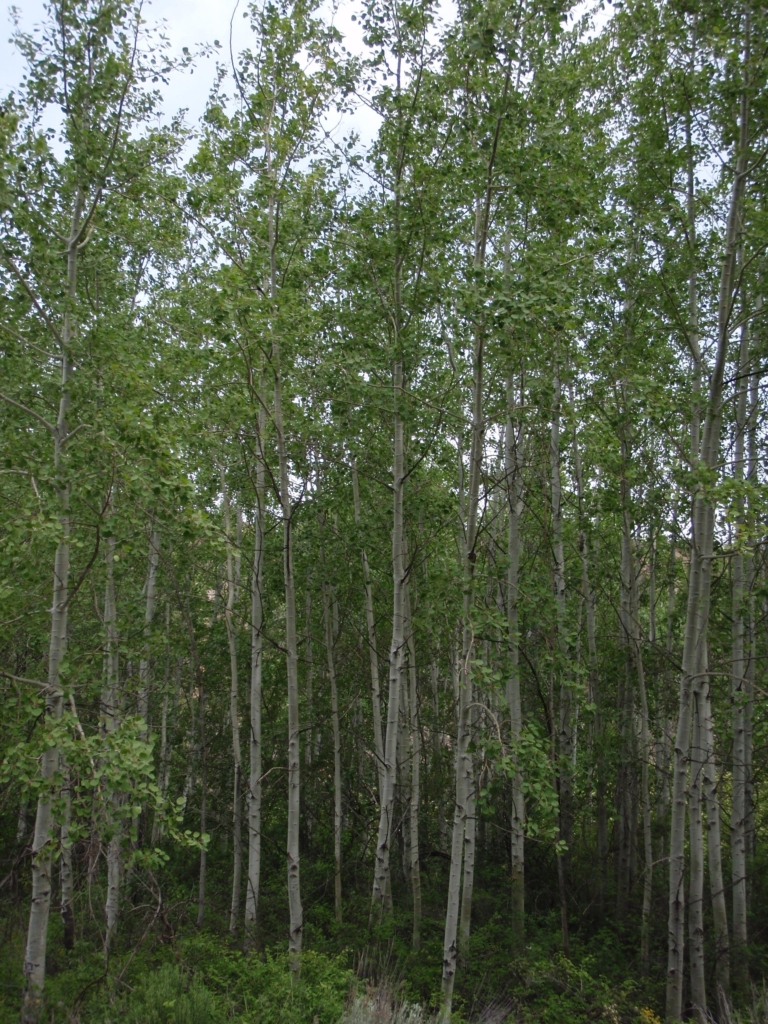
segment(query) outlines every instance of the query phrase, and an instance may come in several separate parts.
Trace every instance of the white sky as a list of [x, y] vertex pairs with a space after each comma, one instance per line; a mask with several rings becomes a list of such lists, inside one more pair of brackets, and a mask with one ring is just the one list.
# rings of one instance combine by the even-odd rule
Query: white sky
[[[249, 21], [241, 16], [247, 9], [247, 0], [241, 0], [233, 19], [236, 0], [152, 0], [145, 5], [145, 19], [150, 25], [164, 20], [172, 54], [180, 55], [184, 46], [194, 53], [204, 43], [211, 43], [217, 38], [221, 44], [220, 60], [229, 62], [230, 21], [232, 25], [233, 52], [237, 53], [252, 41]], [[215, 57], [197, 59], [194, 71], [174, 75], [164, 91], [165, 114], [171, 114], [181, 108], [188, 109], [187, 123], [194, 125], [203, 113], [215, 72]], [[19, 84], [24, 73], [24, 63], [10, 39], [14, 27], [7, 7], [0, 17], [0, 95], [4, 95]], [[345, 46], [354, 53], [363, 53], [361, 27], [350, 19], [360, 7], [356, 0], [341, 0], [334, 22], [345, 38]], [[362, 143], [371, 142], [378, 129], [375, 116], [363, 107], [339, 129], [340, 135], [352, 128], [360, 134]], [[22, 0], [16, 5], [20, 15], [20, 29], [30, 31], [44, 19], [43, 0]]]
[[[222, 46], [218, 59], [229, 62], [230, 21], [232, 25], [233, 52], [237, 53], [252, 41], [249, 20], [242, 16], [247, 9], [248, 0], [240, 0], [233, 19], [237, 0], [145, 0], [145, 18], [149, 24], [164, 22], [172, 53], [180, 56], [183, 46], [194, 52], [202, 45], [218, 39]], [[167, 117], [181, 108], [188, 109], [187, 124], [194, 125], [203, 113], [215, 72], [215, 57], [197, 59], [194, 71], [175, 74], [164, 91], [164, 112]], [[0, 96], [19, 85], [24, 72], [24, 63], [10, 40], [13, 25], [7, 8], [0, 16]], [[360, 0], [339, 0], [334, 22], [344, 37], [344, 44], [352, 53], [363, 54], [364, 48], [360, 23], [352, 21], [352, 16], [360, 11]], [[357, 131], [364, 149], [375, 137], [378, 130], [377, 117], [361, 105], [354, 115], [346, 116], [338, 126], [332, 120], [327, 126], [337, 138], [351, 130]], [[21, 30], [30, 31], [44, 18], [43, 0], [17, 0]], [[456, 0], [442, 0], [439, 7], [443, 23], [453, 19]], [[578, 16], [597, 2], [599, 8], [601, 0], [581, 0], [573, 12]], [[596, 22], [604, 24], [608, 11], [598, 11]]]

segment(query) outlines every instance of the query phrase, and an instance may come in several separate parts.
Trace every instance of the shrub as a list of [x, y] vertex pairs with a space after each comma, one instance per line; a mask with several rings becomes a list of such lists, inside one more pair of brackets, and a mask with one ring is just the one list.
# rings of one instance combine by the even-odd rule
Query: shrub
[[122, 1024], [212, 1024], [222, 1018], [217, 999], [196, 975], [191, 977], [175, 965], [167, 964], [145, 976], [130, 995], [121, 1018]]

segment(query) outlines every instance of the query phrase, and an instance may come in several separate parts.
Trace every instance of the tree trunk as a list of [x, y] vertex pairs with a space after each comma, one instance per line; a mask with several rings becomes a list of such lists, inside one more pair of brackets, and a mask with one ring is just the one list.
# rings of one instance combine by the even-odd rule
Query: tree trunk
[[703, 884], [704, 874], [702, 808], [701, 790], [703, 777], [703, 764], [701, 707], [702, 693], [698, 692], [693, 695], [693, 734], [691, 746], [689, 799], [689, 836], [690, 858], [689, 901], [689, 919], [691, 1002], [695, 1019], [701, 1024], [706, 1024], [707, 1020], [705, 981], [703, 909]]
[[237, 653], [237, 635], [234, 619], [234, 608], [236, 603], [240, 572], [242, 522], [239, 506], [236, 511], [237, 535], [234, 545], [231, 534], [230, 500], [223, 468], [221, 469], [221, 482], [223, 495], [224, 529], [227, 548], [226, 560], [227, 582], [227, 597], [225, 607], [225, 619], [230, 661], [230, 683], [229, 706], [233, 761], [233, 862], [232, 885], [229, 922], [229, 931], [232, 936], [236, 935], [239, 921], [242, 871], [242, 758], [240, 734], [238, 666]]
[[[67, 445], [70, 434], [68, 418], [70, 405], [71, 345], [74, 335], [73, 308], [77, 293], [77, 262], [80, 243], [80, 230], [84, 199], [82, 192], [77, 189], [69, 239], [66, 247], [67, 265], [67, 305], [64, 315], [60, 346], [61, 368], [60, 398], [56, 425], [53, 433], [55, 474], [58, 480], [57, 489], [59, 536], [55, 555], [45, 712], [48, 719], [60, 719], [63, 711], [63, 695], [60, 684], [60, 665], [66, 653], [70, 562], [70, 486], [67, 470]], [[32, 895], [23, 969], [25, 981], [21, 1016], [22, 1024], [36, 1024], [40, 1017], [45, 980], [47, 936], [52, 890], [53, 783], [60, 761], [58, 747], [50, 746], [44, 750], [40, 761], [43, 786], [39, 797], [32, 846]]]
[[146, 739], [149, 727], [149, 695], [151, 680], [151, 631], [154, 618], [156, 601], [156, 581], [160, 547], [160, 542], [158, 530], [153, 527], [150, 534], [147, 577], [145, 587], [146, 600], [144, 626], [144, 646], [139, 666], [139, 714], [145, 724], [143, 734]]
[[[373, 719], [374, 753], [375, 753], [380, 803], [382, 798], [385, 760], [382, 726], [380, 687], [373, 598], [368, 559], [365, 547], [361, 545], [361, 555], [365, 596], [365, 604], [368, 650], [370, 663], [372, 715]], [[355, 523], [359, 532], [361, 528], [361, 507], [356, 459], [353, 459], [351, 465]]]
[[422, 908], [419, 833], [420, 789], [421, 743], [418, 701], [417, 670], [414, 631], [411, 604], [411, 585], [409, 579], [404, 586], [404, 613], [406, 624], [409, 682], [409, 708], [410, 714], [409, 733], [410, 776], [409, 823], [410, 857], [409, 870], [413, 901], [412, 948], [417, 951], [420, 947], [420, 931]]
[[330, 688], [333, 738], [334, 758], [334, 810], [333, 823], [334, 859], [334, 909], [336, 921], [341, 924], [342, 918], [341, 852], [342, 850], [342, 829], [343, 825], [342, 810], [341, 747], [341, 741], [337, 685], [334, 654], [335, 635], [334, 620], [338, 617], [332, 614], [330, 584], [324, 583], [323, 589], [325, 637], [328, 673]]
[[[455, 807], [451, 848], [451, 861], [444, 935], [441, 993], [441, 1019], [447, 1024], [451, 1015], [458, 949], [457, 932], [464, 840], [468, 811], [467, 802], [472, 782], [472, 759], [469, 753], [469, 709], [472, 703], [473, 680], [471, 663], [474, 644], [474, 633], [470, 618], [473, 605], [480, 483], [482, 471], [484, 429], [483, 412], [483, 397], [485, 330], [483, 322], [475, 324], [475, 333], [472, 362], [473, 380], [472, 385], [470, 467], [463, 536], [462, 564], [463, 578], [462, 653], [460, 667], [456, 767]], [[484, 204], [476, 204], [474, 260], [475, 270], [481, 270], [485, 263], [485, 249], [489, 223], [490, 195], [488, 191]]]
[[[746, 862], [745, 828], [746, 824], [746, 787], [745, 708], [747, 701], [747, 668], [745, 654], [746, 611], [745, 602], [743, 541], [747, 528], [744, 500], [737, 491], [736, 545], [731, 560], [732, 586], [732, 627], [731, 688], [733, 712], [731, 847], [732, 879], [733, 933], [736, 971], [739, 988], [745, 991], [745, 974], [747, 934]], [[736, 430], [734, 460], [734, 477], [739, 485], [744, 480], [748, 379], [750, 358], [748, 328], [746, 324], [742, 328], [737, 373]]]
[[[680, 700], [674, 756], [673, 795], [670, 834], [668, 956], [666, 1015], [672, 1021], [680, 1020], [682, 1008], [684, 909], [683, 889], [684, 871], [685, 799], [688, 753], [691, 725], [691, 693], [704, 671], [710, 604], [715, 517], [713, 507], [700, 487], [694, 498], [693, 533], [689, 574], [685, 637], [680, 685]], [[704, 467], [712, 472], [716, 470], [720, 447], [724, 376], [729, 350], [729, 326], [734, 299], [739, 286], [735, 273], [740, 227], [740, 217], [748, 163], [748, 104], [745, 69], [745, 86], [740, 97], [739, 114], [739, 135], [736, 151], [735, 169], [728, 215], [719, 290], [717, 351], [710, 381], [700, 458]], [[691, 274], [691, 334], [696, 338], [696, 299], [695, 276]], [[744, 67], [749, 60], [749, 8], [745, 20]], [[694, 466], [698, 465], [697, 446], [692, 443]], [[691, 181], [689, 192], [691, 204], [693, 194]]]
[[702, 786], [707, 818], [707, 848], [715, 943], [715, 964], [718, 1000], [730, 1000], [730, 956], [727, 912], [723, 880], [720, 817], [720, 806], [716, 776], [714, 728], [709, 682], [706, 678], [703, 683], [700, 708], [702, 713], [701, 730], [701, 742], [703, 759]]
[[[264, 530], [264, 496], [265, 470], [263, 457], [259, 457], [256, 469], [256, 507], [254, 527], [254, 552], [251, 588], [251, 648], [249, 778], [247, 810], [248, 816], [248, 874], [246, 894], [245, 919], [246, 947], [253, 948], [257, 938], [261, 859], [262, 757], [262, 710], [263, 608]], [[266, 420], [262, 401], [258, 416], [258, 423], [260, 443], [263, 447]], [[311, 709], [311, 675], [308, 682], [308, 705]], [[311, 752], [311, 735], [306, 749]]]
[[[105, 673], [106, 677], [102, 701], [103, 726], [108, 735], [115, 732], [119, 724], [120, 708], [119, 679], [119, 656], [114, 568], [115, 538], [111, 535], [106, 541], [106, 566], [107, 578], [105, 596], [104, 619], [107, 647], [105, 658]], [[121, 850], [122, 828], [117, 816], [120, 794], [112, 793], [109, 798], [113, 833], [109, 839], [107, 853], [107, 894], [105, 910], [106, 922], [104, 945], [105, 955], [109, 955], [112, 941], [118, 924], [121, 871]]]
[[[200, 815], [200, 834], [205, 836], [207, 825], [207, 752], [205, 710], [205, 693], [201, 677], [198, 671], [198, 682], [200, 733], [201, 794]], [[207, 847], [203, 844], [200, 853], [198, 888], [197, 929], [201, 929], [203, 924], [206, 903]]]
[[403, 537], [404, 439], [404, 426], [399, 414], [400, 394], [403, 386], [401, 362], [395, 361], [393, 376], [394, 410], [393, 505], [392, 555], [393, 565], [393, 597], [392, 638], [389, 662], [389, 692], [384, 757], [383, 781], [375, 856], [375, 864], [371, 911], [371, 924], [382, 919], [387, 892], [390, 887], [390, 850], [397, 764], [397, 744], [399, 725], [399, 697], [405, 652]]
[[507, 382], [507, 420], [505, 440], [505, 471], [508, 508], [507, 567], [507, 620], [510, 667], [506, 685], [506, 701], [510, 716], [510, 737], [516, 769], [512, 777], [511, 793], [512, 807], [510, 826], [511, 890], [511, 908], [513, 940], [518, 949], [523, 947], [525, 938], [525, 836], [526, 813], [522, 771], [517, 766], [517, 752], [523, 725], [519, 663], [520, 654], [519, 621], [519, 572], [521, 553], [520, 527], [523, 482], [518, 427], [515, 416], [514, 380], [510, 378]]
[[567, 870], [572, 843], [573, 801], [572, 781], [574, 736], [573, 719], [573, 693], [569, 684], [569, 647], [566, 632], [566, 594], [562, 507], [561, 498], [562, 491], [560, 461], [560, 420], [562, 395], [558, 352], [556, 357], [550, 440], [550, 452], [553, 568], [558, 640], [560, 687], [558, 745], [559, 838], [566, 843], [565, 855], [558, 853], [558, 873], [561, 903], [561, 922], [563, 949], [568, 956]]

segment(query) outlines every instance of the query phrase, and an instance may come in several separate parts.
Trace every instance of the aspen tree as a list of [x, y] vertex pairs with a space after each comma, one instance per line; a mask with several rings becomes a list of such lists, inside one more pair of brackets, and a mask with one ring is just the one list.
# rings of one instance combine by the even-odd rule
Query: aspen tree
[[332, 726], [333, 733], [334, 787], [333, 839], [334, 849], [334, 911], [337, 922], [342, 923], [342, 893], [341, 870], [342, 829], [341, 736], [340, 729], [338, 692], [334, 653], [334, 647], [337, 637], [337, 631], [334, 620], [338, 618], [337, 614], [333, 614], [331, 605], [337, 603], [329, 585], [326, 580], [323, 585], [323, 598], [324, 626], [328, 676], [330, 687]]
[[[262, 681], [263, 661], [264, 587], [265, 499], [264, 439], [266, 423], [265, 402], [261, 400], [257, 417], [259, 451], [256, 467], [256, 505], [254, 517], [254, 550], [251, 579], [251, 638], [250, 717], [249, 742], [249, 779], [247, 805], [248, 823], [248, 867], [245, 912], [246, 946], [253, 946], [256, 940], [261, 868], [262, 772], [263, 755], [262, 744]], [[308, 703], [311, 709], [311, 688], [308, 694]], [[311, 752], [311, 736], [306, 749]]]
[[[506, 596], [508, 639], [510, 654], [510, 667], [506, 685], [506, 700], [510, 716], [510, 739], [514, 749], [519, 744], [523, 725], [520, 685], [519, 616], [519, 578], [521, 551], [520, 525], [523, 488], [520, 429], [516, 419], [515, 382], [511, 376], [507, 381], [507, 418], [505, 438], [505, 477], [508, 511], [507, 555], [508, 559]], [[511, 858], [512, 914], [516, 943], [523, 945], [525, 934], [525, 798], [522, 773], [517, 765], [512, 779]]]
[[[707, 630], [709, 621], [714, 533], [714, 508], [700, 486], [694, 496], [693, 532], [689, 576], [677, 730], [673, 763], [673, 788], [670, 836], [668, 958], [666, 1013], [670, 1020], [677, 1021], [681, 1018], [684, 914], [683, 892], [685, 851], [684, 846], [687, 769], [692, 713], [692, 695], [700, 690], [700, 680], [706, 669]], [[749, 128], [748, 67], [750, 48], [750, 11], [747, 6], [743, 20], [744, 29], [742, 70], [743, 78], [737, 121], [738, 135], [723, 247], [717, 307], [717, 345], [705, 409], [699, 461], [697, 444], [693, 443], [694, 465], [711, 472], [716, 469], [721, 439], [722, 399], [730, 336], [729, 321], [740, 283], [736, 271], [741, 229], [740, 218], [749, 165]], [[691, 310], [695, 313], [695, 278], [691, 274]], [[691, 318], [690, 331], [695, 334], [696, 315]]]
[[[375, 622], [372, 587], [370, 580], [370, 572], [366, 548], [362, 544], [361, 553], [365, 599], [365, 610], [371, 681], [371, 694], [374, 746], [380, 800], [381, 800], [384, 768], [384, 747], [382, 731], [381, 703], [377, 647], [376, 643]], [[361, 526], [361, 509], [357, 465], [357, 461], [353, 458], [351, 464], [355, 524], [359, 531]]]
[[226, 547], [226, 577], [227, 593], [224, 613], [229, 652], [230, 670], [229, 718], [232, 737], [233, 775], [233, 864], [229, 927], [230, 934], [235, 936], [239, 923], [242, 870], [242, 755], [240, 735], [237, 641], [234, 613], [240, 577], [242, 520], [239, 504], [236, 509], [236, 535], [233, 541], [231, 525], [230, 497], [223, 467], [220, 471], [223, 500], [224, 530]]

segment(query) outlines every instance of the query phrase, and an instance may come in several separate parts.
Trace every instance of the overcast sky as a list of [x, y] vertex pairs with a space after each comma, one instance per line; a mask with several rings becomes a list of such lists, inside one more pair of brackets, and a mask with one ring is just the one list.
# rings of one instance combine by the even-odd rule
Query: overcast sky
[[[222, 47], [220, 59], [228, 61], [231, 23], [234, 53], [248, 45], [252, 38], [248, 19], [242, 16], [247, 8], [247, 0], [241, 0], [236, 11], [235, 0], [151, 0], [145, 7], [145, 18], [149, 24], [164, 21], [172, 52], [179, 55], [184, 46], [195, 52], [201, 44], [219, 40]], [[164, 113], [169, 114], [181, 108], [188, 108], [188, 122], [193, 125], [203, 112], [214, 76], [215, 57], [198, 59], [193, 72], [175, 74], [164, 91]], [[24, 72], [24, 63], [10, 39], [14, 27], [7, 7], [0, 17], [0, 94], [5, 94], [18, 85]], [[363, 53], [360, 25], [350, 20], [359, 8], [358, 0], [341, 0], [334, 22], [345, 38], [345, 44], [353, 53]], [[378, 128], [375, 116], [363, 108], [339, 127], [339, 135], [352, 128], [357, 131], [365, 144], [374, 138]], [[17, 3], [22, 31], [31, 31], [42, 20], [44, 13], [42, 0], [21, 0]]]
[[[214, 0], [145, 0], [145, 17], [148, 23], [165, 22], [165, 29], [173, 54], [181, 54], [183, 46], [194, 52], [203, 44], [219, 40], [222, 47], [220, 59], [229, 61], [230, 23], [235, 54], [252, 40], [249, 20], [242, 15], [247, 10], [248, 0]], [[199, 58], [193, 72], [174, 74], [164, 92], [164, 111], [167, 116], [182, 108], [188, 109], [187, 123], [194, 125], [203, 112], [214, 76], [215, 57]], [[13, 24], [7, 7], [0, 20], [0, 96], [18, 86], [24, 72], [24, 63], [10, 40]], [[345, 44], [352, 53], [363, 54], [364, 48], [360, 24], [352, 21], [352, 16], [360, 11], [360, 0], [340, 0], [333, 22], [344, 36]], [[361, 105], [354, 115], [347, 116], [341, 124], [333, 120], [326, 127], [339, 137], [351, 130], [357, 131], [364, 147], [375, 138], [378, 128], [377, 117]], [[21, 30], [30, 31], [43, 19], [43, 0], [17, 0]], [[455, 0], [442, 0], [439, 6], [442, 22], [453, 20]], [[595, 4], [595, 0], [582, 0], [574, 10], [577, 16]], [[606, 22], [610, 7], [597, 12], [596, 29]]]

